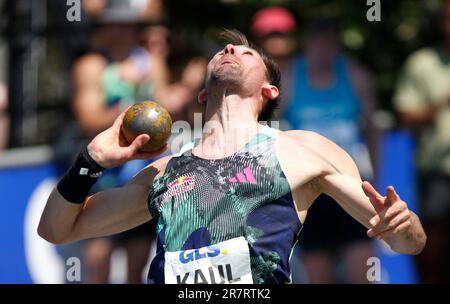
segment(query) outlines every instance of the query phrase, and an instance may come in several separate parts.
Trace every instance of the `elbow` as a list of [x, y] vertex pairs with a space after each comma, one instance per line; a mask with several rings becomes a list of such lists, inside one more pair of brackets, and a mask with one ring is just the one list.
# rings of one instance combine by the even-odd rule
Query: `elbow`
[[57, 235], [54, 230], [50, 227], [46, 225], [41, 222], [38, 227], [37, 230], [38, 235], [45, 240], [51, 243], [56, 244], [63, 244], [68, 243], [68, 238], [65, 237], [61, 235]]

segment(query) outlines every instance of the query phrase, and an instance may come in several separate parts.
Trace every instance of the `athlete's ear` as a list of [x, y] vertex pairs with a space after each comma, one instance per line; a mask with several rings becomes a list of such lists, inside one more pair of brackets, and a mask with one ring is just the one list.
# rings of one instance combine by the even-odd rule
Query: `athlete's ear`
[[207, 95], [208, 95], [206, 90], [205, 88], [201, 90], [198, 95], [198, 101], [201, 105], [202, 104], [206, 103], [207, 99]]
[[270, 100], [276, 99], [279, 95], [279, 91], [277, 87], [273, 85], [268, 84], [264, 84], [262, 88], [262, 96]]

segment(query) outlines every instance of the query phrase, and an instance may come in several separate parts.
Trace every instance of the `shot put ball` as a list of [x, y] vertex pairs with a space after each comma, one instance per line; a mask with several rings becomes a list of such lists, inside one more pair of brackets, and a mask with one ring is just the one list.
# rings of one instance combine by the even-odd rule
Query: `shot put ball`
[[159, 149], [166, 143], [171, 134], [172, 120], [168, 111], [158, 103], [151, 101], [144, 101], [135, 104], [128, 109], [124, 117], [122, 127], [122, 133], [129, 144], [140, 134], [147, 134], [150, 136], [150, 140], [141, 148], [141, 151], [146, 152], [151, 152]]

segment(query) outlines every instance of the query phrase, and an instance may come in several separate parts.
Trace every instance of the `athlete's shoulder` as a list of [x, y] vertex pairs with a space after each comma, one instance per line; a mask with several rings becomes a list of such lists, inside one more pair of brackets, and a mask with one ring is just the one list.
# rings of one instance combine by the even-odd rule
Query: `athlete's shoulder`
[[291, 130], [289, 131], [280, 132], [280, 140], [283, 147], [284, 154], [290, 158], [299, 159], [299, 153], [303, 157], [304, 161], [308, 161], [317, 162], [317, 164], [322, 164], [323, 170], [325, 172], [337, 171], [342, 172], [347, 172], [354, 174], [358, 172], [358, 170], [353, 160], [346, 151], [329, 139], [313, 131], [299, 130]]
[[298, 145], [315, 146], [324, 148], [328, 146], [332, 147], [335, 145], [332, 141], [316, 132], [312, 131], [302, 130], [291, 130], [285, 131], [280, 132], [280, 138], [284, 140], [288, 145]]
[[164, 173], [168, 163], [172, 159], [173, 155], [167, 155], [156, 160], [148, 165], [136, 174], [130, 182], [130, 184], [143, 184], [148, 185], [152, 184], [154, 179]]
[[172, 155], [167, 155], [156, 160], [149, 165], [149, 166], [153, 166], [157, 168], [164, 169], [165, 169], [165, 167], [172, 158], [174, 156], [171, 154]]
[[143, 169], [150, 170], [154, 170], [156, 169], [158, 171], [156, 175], [158, 176], [163, 174], [169, 162], [173, 157], [173, 155], [167, 155], [156, 160], [150, 164], [145, 168]]

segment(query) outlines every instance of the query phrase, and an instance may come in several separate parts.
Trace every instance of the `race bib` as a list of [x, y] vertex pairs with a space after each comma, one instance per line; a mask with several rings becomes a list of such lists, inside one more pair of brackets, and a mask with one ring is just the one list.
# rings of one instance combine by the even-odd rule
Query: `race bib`
[[200, 248], [174, 252], [165, 252], [165, 284], [171, 284], [252, 284], [253, 282], [250, 265], [249, 247], [247, 242], [244, 237], [239, 237], [213, 245]]

